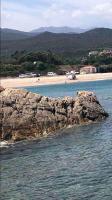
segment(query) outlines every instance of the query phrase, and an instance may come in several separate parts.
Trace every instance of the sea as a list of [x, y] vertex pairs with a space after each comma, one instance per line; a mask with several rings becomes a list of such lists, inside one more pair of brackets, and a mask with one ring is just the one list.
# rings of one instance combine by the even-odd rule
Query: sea
[[107, 119], [97, 123], [69, 128], [60, 131], [54, 135], [53, 134], [41, 140], [27, 141], [23, 141], [6, 147], [1, 149], [1, 169], [0, 167], [1, 174], [0, 178], [1, 178], [0, 188], [1, 194], [1, 200], [112, 200], [112, 80], [105, 81], [85, 82], [68, 84], [50, 85], [24, 88], [32, 92], [39, 93], [46, 96], [53, 97], [75, 96], [78, 91], [86, 90], [95, 92], [101, 104], [110, 115]]

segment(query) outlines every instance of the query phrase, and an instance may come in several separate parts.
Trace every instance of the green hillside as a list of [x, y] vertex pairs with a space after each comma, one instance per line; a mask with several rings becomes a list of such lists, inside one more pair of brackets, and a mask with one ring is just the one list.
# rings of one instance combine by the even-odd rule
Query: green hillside
[[9, 40], [5, 41], [2, 40], [1, 48], [2, 54], [7, 55], [8, 55], [15, 52], [16, 50], [20, 51], [25, 50], [29, 52], [34, 51], [45, 51], [50, 50], [55, 53], [69, 56], [73, 55], [82, 54], [82, 56], [86, 50], [87, 53], [87, 51], [96, 49], [101, 48], [107, 48], [112, 47], [112, 29], [101, 28], [97, 28], [80, 34], [66, 34], [60, 33], [62, 34], [50, 33], [48, 32], [42, 33], [36, 36], [24, 39], [17, 41], [19, 40], [7, 41]]
[[1, 28], [0, 31], [1, 41], [2, 39], [5, 43], [5, 39], [7, 41], [20, 40], [24, 39], [37, 35], [37, 33], [29, 32], [25, 32], [11, 29], [3, 28]]

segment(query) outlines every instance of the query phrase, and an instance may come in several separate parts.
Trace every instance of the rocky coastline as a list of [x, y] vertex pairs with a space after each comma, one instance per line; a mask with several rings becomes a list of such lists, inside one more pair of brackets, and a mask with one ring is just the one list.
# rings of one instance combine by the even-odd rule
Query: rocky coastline
[[99, 102], [96, 96], [93, 92], [85, 91], [78, 92], [76, 97], [64, 97], [63, 99], [57, 98], [50, 98], [21, 89], [8, 89], [0, 88], [1, 109], [0, 120], [0, 141], [18, 141], [26, 139], [31, 139], [38, 138], [46, 136], [51, 133], [55, 133], [58, 130], [71, 126], [80, 125], [86, 123], [90, 123], [99, 121], [108, 117], [108, 113], [104, 109]]

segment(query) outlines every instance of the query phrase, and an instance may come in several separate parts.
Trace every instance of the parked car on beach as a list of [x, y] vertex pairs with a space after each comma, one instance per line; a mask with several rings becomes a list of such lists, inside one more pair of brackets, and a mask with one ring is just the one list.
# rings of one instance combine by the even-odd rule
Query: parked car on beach
[[21, 74], [20, 73], [19, 78], [26, 78], [28, 76], [25, 74]]
[[20, 73], [19, 78], [28, 78], [37, 77], [37, 74], [33, 73], [27, 73], [23, 74], [21, 74]]
[[49, 72], [48, 71], [47, 76], [56, 76], [57, 74], [53, 72]]

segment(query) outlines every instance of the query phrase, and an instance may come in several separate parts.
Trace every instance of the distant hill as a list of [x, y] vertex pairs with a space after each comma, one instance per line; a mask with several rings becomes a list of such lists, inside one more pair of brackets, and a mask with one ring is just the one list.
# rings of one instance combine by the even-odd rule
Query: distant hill
[[73, 34], [61, 33], [53, 33], [45, 32], [32, 37], [23, 39], [18, 41], [19, 40], [6, 41], [2, 41], [1, 50], [2, 50], [2, 54], [8, 54], [12, 53], [17, 50], [19, 51], [23, 50], [32, 51], [45, 51], [49, 49], [50, 50], [53, 52], [62, 54], [63, 55], [69, 55], [74, 54], [81, 51], [93, 50], [99, 48], [112, 48], [112, 29], [102, 28], [98, 28], [86, 32], [84, 33], [77, 34], [71, 33]]
[[35, 36], [39, 34], [44, 32], [59, 33], [81, 33], [86, 31], [86, 29], [75, 28], [69, 27], [42, 27], [37, 29], [36, 29], [30, 32], [26, 32], [12, 29], [4, 28], [0, 28], [1, 41], [2, 40], [18, 40], [25, 39], [30, 37]]
[[11, 29], [3, 28], [4, 29], [0, 29], [1, 40], [18, 40], [28, 38], [36, 35], [38, 34], [31, 32], [33, 33], [29, 32], [25, 32]]
[[82, 33], [87, 31], [89, 29], [82, 29], [77, 27], [77, 28], [70, 27], [64, 26], [66, 27], [57, 27], [52, 26], [48, 27], [41, 27], [37, 29], [31, 31], [31, 32], [36, 33], [48, 32], [55, 33]]

